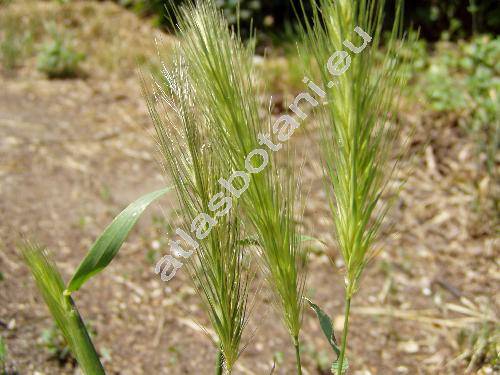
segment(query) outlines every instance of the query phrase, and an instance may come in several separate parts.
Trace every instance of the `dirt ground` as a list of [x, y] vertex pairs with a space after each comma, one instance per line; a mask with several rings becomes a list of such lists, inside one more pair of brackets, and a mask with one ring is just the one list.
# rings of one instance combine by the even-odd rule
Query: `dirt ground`
[[[99, 18], [112, 13], [115, 22], [109, 22], [99, 32], [110, 37], [93, 48], [82, 24], [72, 25], [89, 57], [85, 64], [87, 77], [68, 80], [48, 80], [36, 71], [34, 61], [28, 60], [14, 73], [0, 70], [0, 330], [8, 348], [7, 366], [21, 374], [75, 374], [74, 362], [55, 360], [41, 336], [53, 323], [16, 248], [23, 234], [48, 246], [66, 281], [96, 237], [121, 209], [140, 195], [168, 184], [156, 159], [155, 147], [134, 61], [121, 61], [123, 48], [154, 55], [152, 27], [112, 3], [89, 3], [67, 5], [63, 13], [77, 19], [83, 6], [91, 8], [97, 25]], [[348, 357], [352, 374], [464, 374], [471, 356], [468, 341], [481, 326], [498, 324], [500, 274], [498, 264], [500, 254], [492, 216], [486, 197], [493, 184], [478, 162], [474, 143], [458, 126], [454, 115], [437, 115], [424, 110], [414, 97], [413, 104], [406, 104], [399, 117], [402, 126], [415, 128], [410, 155], [403, 160], [394, 180], [408, 180], [381, 236], [382, 253], [368, 268], [353, 303]], [[174, 194], [153, 205], [110, 266], [74, 296], [83, 317], [93, 327], [95, 342], [108, 374], [207, 374], [213, 371], [215, 351], [207, 334], [199, 327], [209, 323], [184, 271], [166, 285], [153, 272], [154, 261], [167, 252], [166, 224], [176, 222]], [[322, 186], [315, 125], [309, 123], [293, 140], [304, 160], [303, 185], [309, 193], [303, 222], [304, 232], [323, 240], [329, 246], [312, 245], [307, 293], [335, 318], [335, 327], [342, 327], [342, 265], [334, 245], [330, 216]], [[277, 374], [294, 374], [294, 353], [265, 287], [258, 298], [244, 342], [247, 346], [234, 373], [239, 374], [269, 374], [275, 360]], [[323, 374], [333, 358], [312, 311], [306, 310], [302, 334], [305, 374]], [[36, 11], [56, 18], [63, 12], [44, 3]], [[498, 372], [479, 358], [477, 364], [482, 374]], [[112, 57], [93, 56], [104, 47]], [[0, 11], [24, 12], [21, 6]], [[97, 62], [111, 61], [110, 68]]]

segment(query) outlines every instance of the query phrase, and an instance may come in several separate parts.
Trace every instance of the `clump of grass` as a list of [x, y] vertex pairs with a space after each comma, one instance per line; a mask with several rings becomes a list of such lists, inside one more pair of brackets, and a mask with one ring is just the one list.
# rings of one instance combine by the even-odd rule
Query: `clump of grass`
[[[270, 130], [259, 113], [261, 93], [256, 88], [256, 72], [253, 65], [254, 44], [252, 39], [245, 46], [235, 31], [228, 32], [228, 25], [212, 1], [198, 1], [195, 8], [180, 9], [179, 36], [181, 40], [183, 61], [189, 67], [188, 78], [196, 95], [195, 104], [209, 131], [209, 142], [217, 157], [229, 171], [245, 171], [247, 155], [262, 145], [261, 136]], [[302, 319], [305, 272], [294, 210], [295, 194], [295, 180], [291, 171], [280, 176], [270, 154], [267, 167], [259, 172], [250, 174], [248, 187], [237, 200], [242, 211], [255, 230], [263, 267], [270, 285], [275, 294], [284, 324], [288, 331], [296, 348], [298, 371], [301, 374], [299, 339]]]
[[57, 30], [54, 24], [51, 24], [48, 29], [52, 39], [51, 41], [43, 45], [41, 50], [38, 55], [37, 62], [37, 66], [38, 70], [46, 74], [50, 79], [59, 78], [73, 78], [82, 74], [80, 64], [85, 58], [85, 54], [76, 50], [64, 35]]
[[[395, 124], [395, 100], [406, 76], [401, 70], [403, 65], [395, 58], [397, 43], [400, 34], [402, 1], [397, 1], [393, 27], [384, 47], [385, 55], [381, 65], [377, 65], [375, 53], [380, 46], [382, 31], [384, 1], [361, 0], [352, 2], [347, 0], [332, 1], [320, 0], [319, 7], [312, 3], [314, 11], [311, 22], [305, 19], [302, 30], [304, 55], [311, 58], [319, 70], [319, 78], [325, 91], [325, 104], [319, 114], [321, 129], [324, 171], [338, 246], [345, 263], [345, 319], [342, 340], [335, 369], [338, 373], [345, 371], [345, 356], [351, 300], [358, 289], [361, 276], [367, 264], [377, 253], [374, 243], [389, 205], [381, 201], [381, 195], [394, 167], [388, 163], [399, 128]], [[329, 68], [327, 63], [335, 51], [348, 51], [350, 64], [340, 75], [337, 70]], [[356, 54], [346, 48], [345, 41], [351, 41], [355, 47], [371, 42], [369, 46]], [[355, 32], [355, 27], [359, 27], [370, 37], [361, 39], [359, 32]], [[342, 67], [342, 60], [337, 67]]]

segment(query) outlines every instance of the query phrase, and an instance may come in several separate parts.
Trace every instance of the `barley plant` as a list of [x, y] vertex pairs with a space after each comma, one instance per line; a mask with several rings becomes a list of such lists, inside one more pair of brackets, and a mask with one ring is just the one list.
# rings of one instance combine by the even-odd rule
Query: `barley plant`
[[[302, 317], [305, 270], [294, 213], [295, 190], [295, 180], [291, 171], [279, 174], [269, 146], [278, 149], [279, 145], [264, 146], [264, 136], [270, 132], [266, 121], [270, 117], [259, 113], [261, 93], [256, 88], [257, 77], [253, 66], [254, 42], [242, 44], [237, 31], [229, 31], [228, 24], [212, 1], [197, 1], [194, 7], [185, 7], [178, 11], [178, 34], [182, 48], [182, 58], [188, 69], [188, 76], [196, 98], [194, 104], [200, 112], [210, 132], [209, 145], [229, 170], [238, 171], [257, 169], [257, 173], [248, 173], [247, 189], [241, 193], [238, 202], [246, 218], [255, 231], [256, 241], [260, 249], [260, 262], [276, 298], [277, 304], [296, 351], [298, 373], [301, 373], [299, 338]], [[239, 191], [246, 182], [239, 179], [234, 184]], [[260, 154], [252, 158], [251, 163], [246, 162], [248, 155], [254, 155], [257, 148]], [[257, 167], [266, 164], [266, 168]]]
[[[366, 0], [341, 0], [335, 1], [321, 0], [317, 3], [312, 0], [313, 16], [311, 22], [305, 18], [302, 24], [303, 47], [302, 54], [309, 57], [316, 70], [309, 73], [317, 75], [325, 91], [325, 104], [319, 114], [322, 140], [322, 154], [324, 173], [338, 245], [345, 263], [345, 318], [341, 347], [336, 346], [335, 338], [331, 337], [338, 359], [331, 370], [341, 374], [347, 368], [345, 355], [349, 323], [349, 316], [351, 300], [358, 289], [363, 270], [377, 252], [374, 243], [389, 205], [381, 201], [381, 196], [394, 168], [389, 162], [399, 130], [394, 124], [394, 112], [399, 90], [404, 82], [403, 66], [395, 57], [400, 35], [402, 1], [396, 1], [395, 20], [391, 31], [381, 46], [384, 1]], [[386, 53], [383, 61], [376, 60], [376, 53], [379, 47]], [[339, 54], [330, 55], [336, 51], [345, 51]]]
[[[162, 79], [156, 83], [153, 95], [148, 92], [147, 83], [143, 85], [156, 132], [157, 139], [166, 170], [173, 179], [181, 206], [182, 218], [186, 224], [184, 230], [189, 233], [192, 229], [191, 225], [203, 215], [212, 212], [214, 203], [212, 199], [221, 189], [217, 179], [230, 173], [230, 169], [221, 159], [210, 142], [213, 136], [210, 124], [204, 117], [198, 105], [198, 93], [191, 81], [189, 62], [185, 60], [183, 52], [184, 47], [181, 43], [173, 54], [170, 62], [164, 66]], [[176, 255], [184, 256], [195, 287], [202, 299], [213, 329], [217, 335], [218, 341], [214, 343], [218, 349], [217, 373], [222, 373], [224, 368], [230, 374], [240, 353], [240, 346], [243, 330], [247, 323], [248, 289], [250, 273], [246, 269], [242, 243], [240, 239], [242, 227], [234, 212], [229, 212], [233, 203], [221, 200], [225, 208], [215, 214], [217, 220], [203, 216], [207, 221], [199, 227], [197, 237], [201, 239], [197, 248]], [[190, 10], [190, 17], [201, 17], [199, 11]], [[187, 34], [195, 30], [186, 30]]]
[[145, 195], [131, 204], [120, 213], [104, 231], [91, 247], [87, 255], [82, 261], [69, 282], [65, 285], [62, 277], [56, 265], [52, 260], [47, 249], [35, 243], [25, 240], [20, 246], [20, 250], [40, 292], [51, 314], [79, 365], [85, 375], [97, 375], [105, 373], [97, 352], [92, 342], [87, 329], [72, 298], [72, 293], [78, 291], [85, 282], [105, 268], [117, 254], [128, 234], [149, 204], [167, 192], [170, 188], [166, 188]]

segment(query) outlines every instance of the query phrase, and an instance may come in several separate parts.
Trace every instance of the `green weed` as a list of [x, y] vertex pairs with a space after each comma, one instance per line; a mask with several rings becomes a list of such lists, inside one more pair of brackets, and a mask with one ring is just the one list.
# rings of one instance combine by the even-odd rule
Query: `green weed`
[[49, 25], [49, 30], [52, 40], [44, 44], [37, 58], [37, 66], [38, 70], [46, 74], [50, 79], [57, 78], [73, 78], [82, 74], [80, 67], [80, 63], [86, 58], [84, 53], [76, 51], [75, 49], [71, 44], [67, 37], [66, 37], [56, 29], [55, 25]]

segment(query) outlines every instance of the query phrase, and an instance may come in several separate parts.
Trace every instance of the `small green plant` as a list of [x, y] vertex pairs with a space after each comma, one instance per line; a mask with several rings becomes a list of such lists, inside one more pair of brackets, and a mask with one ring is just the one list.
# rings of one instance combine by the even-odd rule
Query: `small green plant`
[[49, 26], [49, 30], [52, 40], [44, 44], [38, 55], [37, 62], [37, 66], [38, 70], [46, 74], [50, 78], [73, 78], [81, 74], [80, 63], [85, 59], [85, 55], [83, 53], [76, 51], [67, 38], [60, 33], [53, 24]]
[[[93, 276], [103, 270], [115, 257], [130, 231], [134, 226], [143, 212], [150, 203], [165, 194], [169, 190], [168, 188], [150, 193], [138, 199], [121, 212], [105, 230], [92, 246], [73, 276], [66, 286], [55, 264], [51, 259], [47, 249], [26, 240], [20, 247], [23, 257], [52, 316], [63, 336], [71, 352], [76, 359], [83, 373], [87, 375], [95, 375], [104, 374], [104, 370], [86, 327], [71, 296], [72, 292], [79, 290], [84, 283]], [[49, 341], [54, 341], [52, 333]]]
[[50, 260], [46, 249], [27, 242], [23, 245], [22, 250], [25, 260], [30, 269], [38, 287], [53, 317], [65, 338], [70, 349], [77, 359], [81, 367], [85, 374], [104, 374], [104, 370], [100, 362], [96, 351], [91, 341], [87, 330], [73, 301], [70, 296], [64, 294], [64, 284], [61, 276], [54, 263]]

